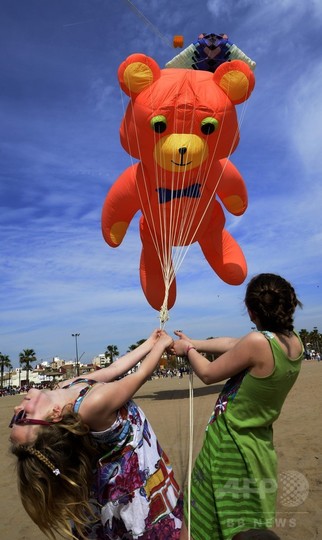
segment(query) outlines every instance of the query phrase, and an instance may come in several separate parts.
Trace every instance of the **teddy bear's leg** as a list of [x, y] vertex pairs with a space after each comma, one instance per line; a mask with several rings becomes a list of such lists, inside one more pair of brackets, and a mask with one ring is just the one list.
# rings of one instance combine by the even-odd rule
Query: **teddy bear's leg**
[[236, 241], [227, 230], [223, 229], [222, 231], [218, 231], [214, 232], [210, 235], [204, 236], [200, 241], [200, 245], [205, 257], [212, 268], [222, 280], [231, 285], [240, 285], [245, 279], [247, 275], [247, 264], [241, 248]]
[[217, 201], [213, 218], [203, 236], [198, 240], [204, 255], [210, 265], [220, 278], [225, 282], [231, 285], [240, 285], [245, 279], [247, 275], [247, 264], [241, 248], [236, 241], [227, 230], [223, 228], [225, 221], [222, 209]]
[[[158, 311], [160, 310], [164, 302], [165, 296], [165, 283], [162, 265], [162, 254], [158, 254], [148, 229], [143, 220], [141, 220], [140, 227], [140, 231], [142, 243], [142, 248], [140, 264], [140, 279], [142, 288], [147, 300], [152, 307]], [[176, 299], [176, 283], [174, 279], [170, 287], [169, 292], [167, 306], [168, 310], [172, 308]], [[161, 263], [159, 257], [161, 257]]]

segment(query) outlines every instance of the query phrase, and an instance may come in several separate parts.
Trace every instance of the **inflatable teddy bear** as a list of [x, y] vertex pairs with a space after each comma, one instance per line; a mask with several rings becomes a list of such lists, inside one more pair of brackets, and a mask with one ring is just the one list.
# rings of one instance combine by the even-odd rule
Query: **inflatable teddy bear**
[[102, 213], [102, 230], [105, 241], [113, 248], [120, 245], [135, 214], [140, 210], [140, 233], [142, 244], [140, 267], [140, 280], [146, 298], [154, 309], [160, 310], [166, 294], [168, 309], [174, 305], [176, 298], [175, 270], [172, 263], [172, 248], [176, 246], [187, 246], [194, 242], [198, 242], [205, 257], [211, 267], [222, 280], [231, 285], [240, 285], [247, 276], [246, 260], [239, 245], [225, 228], [225, 218], [222, 205], [231, 213], [238, 216], [244, 213], [247, 207], [247, 191], [241, 175], [228, 158], [238, 145], [239, 139], [238, 121], [235, 106], [247, 100], [253, 90], [255, 81], [253, 72], [245, 62], [238, 60], [222, 63], [214, 73], [189, 69], [161, 68], [153, 59], [142, 54], [135, 54], [128, 57], [119, 67], [118, 76], [120, 86], [130, 99], [120, 130], [121, 144], [130, 155], [138, 160], [123, 172], [112, 186], [105, 200]]

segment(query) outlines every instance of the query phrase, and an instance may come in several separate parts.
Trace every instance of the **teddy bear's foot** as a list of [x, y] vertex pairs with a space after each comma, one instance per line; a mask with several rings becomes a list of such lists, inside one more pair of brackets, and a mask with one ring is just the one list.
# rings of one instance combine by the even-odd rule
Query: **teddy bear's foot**
[[200, 241], [201, 248], [209, 264], [220, 278], [225, 282], [231, 285], [239, 285], [244, 282], [247, 275], [247, 264], [243, 253], [240, 247], [234, 238], [229, 233], [227, 230], [223, 229], [221, 235], [211, 236], [212, 237], [207, 236]]
[[152, 307], [158, 311], [163, 307], [166, 300], [166, 306], [168, 310], [172, 308], [176, 299], [176, 284], [175, 279], [170, 285], [168, 294], [166, 299], [166, 291], [165, 281], [159, 259], [155, 251], [151, 252], [146, 249], [142, 250], [140, 265], [140, 280], [143, 291], [147, 300]]

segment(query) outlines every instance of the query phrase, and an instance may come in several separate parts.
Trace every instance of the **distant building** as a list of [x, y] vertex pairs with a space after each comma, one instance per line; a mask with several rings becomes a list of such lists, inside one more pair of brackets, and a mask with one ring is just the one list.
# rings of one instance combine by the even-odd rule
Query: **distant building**
[[105, 357], [105, 354], [100, 354], [93, 358], [92, 363], [92, 364], [97, 366], [101, 368], [108, 366], [111, 362], [110, 359]]
[[[55, 356], [51, 362], [46, 361], [41, 363], [30, 369], [28, 375], [30, 385], [49, 384], [56, 383], [76, 376], [76, 368], [75, 361], [66, 361]], [[5, 372], [3, 378], [3, 387], [13, 386], [18, 388], [25, 385], [27, 381], [27, 371], [20, 367], [14, 369], [9, 372]], [[79, 375], [87, 374], [107, 366], [111, 363], [109, 358], [105, 358], [105, 354], [99, 354], [88, 364], [79, 364]]]

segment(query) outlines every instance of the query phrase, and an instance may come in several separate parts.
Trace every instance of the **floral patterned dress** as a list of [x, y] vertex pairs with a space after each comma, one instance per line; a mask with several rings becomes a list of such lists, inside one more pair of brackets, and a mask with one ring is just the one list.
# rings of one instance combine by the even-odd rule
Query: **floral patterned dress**
[[[92, 432], [92, 436], [105, 451], [98, 462], [91, 497], [91, 503], [100, 519], [86, 530], [87, 539], [114, 540], [179, 540], [182, 522], [183, 504], [179, 487], [175, 480], [172, 467], [165, 453], [160, 446], [153, 430], [143, 412], [133, 401], [129, 401], [119, 410], [115, 421], [107, 430], [100, 432]], [[82, 400], [95, 381], [86, 380], [88, 386], [82, 390], [74, 405], [75, 412], [77, 412]]]

